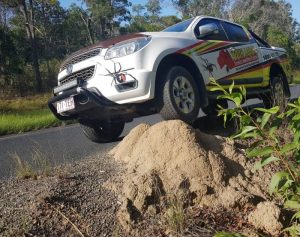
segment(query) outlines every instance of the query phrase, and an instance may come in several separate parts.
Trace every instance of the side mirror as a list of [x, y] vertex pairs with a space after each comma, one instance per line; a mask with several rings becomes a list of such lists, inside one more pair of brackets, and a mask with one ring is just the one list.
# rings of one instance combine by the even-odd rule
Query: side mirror
[[197, 38], [202, 38], [210, 35], [214, 35], [219, 33], [219, 29], [217, 25], [214, 23], [209, 23], [211, 24], [207, 24], [199, 27], [199, 37]]

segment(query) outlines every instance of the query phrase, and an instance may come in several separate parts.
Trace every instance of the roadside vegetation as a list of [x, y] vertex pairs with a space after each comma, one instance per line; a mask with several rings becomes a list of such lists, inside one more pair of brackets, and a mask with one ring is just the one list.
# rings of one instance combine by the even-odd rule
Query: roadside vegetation
[[294, 83], [299, 84], [300, 84], [300, 70], [296, 70], [298, 71], [294, 71]]
[[[251, 29], [262, 38], [274, 46], [285, 48], [289, 54], [291, 67], [294, 70], [299, 69], [300, 61], [300, 28], [298, 22], [292, 16], [292, 5], [286, 0], [279, 1], [265, 0], [213, 0], [209, 1], [199, 0], [189, 0], [185, 1], [171, 0], [164, 1], [158, 0], [147, 0], [142, 4], [129, 0], [102, 1], [96, 0], [89, 0], [77, 1], [68, 8], [63, 8], [59, 0], [46, 1], [28, 0], [21, 1], [9, 0], [1, 0], [0, 5], [0, 65], [0, 97], [16, 95], [22, 96], [49, 91], [55, 86], [60, 63], [63, 59], [75, 51], [103, 40], [124, 34], [137, 32], [158, 31], [186, 19], [200, 15], [207, 15], [222, 18], [242, 24]], [[173, 7], [179, 12], [172, 15], [162, 15], [164, 7]]]
[[9, 100], [0, 99], [0, 136], [3, 135], [13, 134], [30, 131], [61, 125], [65, 123], [56, 119], [47, 106], [47, 100], [52, 96], [49, 94], [43, 94], [43, 95], [14, 99], [7, 99]]
[[39, 150], [39, 149], [36, 148], [32, 150], [31, 159], [28, 161], [23, 160], [23, 158], [16, 153], [11, 154], [10, 157], [11, 157], [15, 164], [15, 174], [17, 178], [26, 179], [30, 178], [34, 179], [38, 179], [40, 177], [44, 177], [50, 175], [51, 171], [53, 170], [53, 166], [47, 158], [46, 158], [44, 153]]
[[290, 226], [284, 229], [290, 236], [295, 237], [300, 235], [300, 169], [299, 165], [300, 159], [300, 98], [292, 103], [288, 103], [284, 109], [277, 106], [269, 109], [261, 108], [255, 108], [250, 111], [246, 111], [242, 106], [242, 101], [246, 100], [246, 90], [242, 86], [237, 93], [233, 91], [234, 84], [232, 84], [228, 91], [223, 88], [214, 80], [211, 82], [216, 86], [211, 90], [222, 92], [218, 99], [226, 99], [234, 103], [235, 107], [231, 109], [225, 109], [220, 106], [219, 115], [224, 117], [224, 124], [229, 119], [233, 119], [237, 121], [239, 129], [238, 133], [231, 138], [236, 139], [241, 139], [250, 141], [250, 145], [246, 150], [246, 154], [249, 159], [256, 159], [257, 161], [254, 167], [256, 170], [268, 166], [274, 165], [280, 167], [278, 171], [274, 173], [269, 186], [269, 191], [275, 201], [277, 199], [282, 200], [284, 208], [293, 214], [290, 220]]

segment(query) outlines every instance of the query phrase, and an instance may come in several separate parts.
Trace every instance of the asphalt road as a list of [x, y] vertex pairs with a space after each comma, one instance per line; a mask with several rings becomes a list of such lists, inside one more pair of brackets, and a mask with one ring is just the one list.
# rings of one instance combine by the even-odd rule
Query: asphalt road
[[[11, 177], [14, 173], [15, 155], [19, 156], [23, 160], [31, 160], [35, 157], [40, 157], [48, 159], [54, 165], [60, 164], [66, 162], [70, 162], [86, 158], [92, 156], [97, 156], [101, 157], [102, 154], [110, 149], [118, 143], [116, 142], [112, 143], [98, 144], [89, 141], [83, 134], [78, 124], [70, 125], [71, 126], [51, 128], [38, 131], [15, 135], [0, 137], [0, 179]], [[162, 120], [159, 115], [152, 115], [154, 116], [141, 117], [126, 125], [122, 136], [125, 136], [132, 128], [141, 123], [145, 122], [151, 124], [157, 123], [157, 122]]]
[[[78, 124], [71, 126], [52, 128], [39, 131], [15, 135], [0, 137], [0, 179], [8, 178], [14, 176], [14, 158], [17, 154], [22, 160], [32, 160], [34, 156], [41, 156], [49, 160], [55, 165], [66, 162], [70, 162], [86, 158], [92, 156], [97, 156], [101, 159], [101, 155], [109, 150], [118, 143], [118, 142], [102, 144], [97, 144], [89, 141], [83, 134]], [[153, 115], [151, 116], [143, 117], [136, 119], [132, 122], [126, 125], [125, 129], [122, 135], [123, 137], [135, 126], [143, 122], [151, 124], [157, 123], [157, 122], [162, 120], [159, 115]], [[292, 92], [292, 97], [296, 98], [300, 97], [300, 84], [296, 87], [291, 88]], [[256, 103], [260, 101], [253, 99], [251, 103]]]

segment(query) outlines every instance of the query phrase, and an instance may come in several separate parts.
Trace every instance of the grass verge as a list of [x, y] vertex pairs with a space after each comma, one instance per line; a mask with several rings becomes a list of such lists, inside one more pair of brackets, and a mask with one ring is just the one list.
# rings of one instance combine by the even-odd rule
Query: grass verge
[[53, 168], [52, 165], [43, 153], [37, 148], [35, 148], [32, 153], [31, 155], [31, 159], [28, 161], [23, 160], [17, 153], [13, 153], [9, 155], [13, 160], [15, 163], [15, 173], [17, 178], [25, 179], [30, 178], [36, 179], [40, 176], [47, 176], [51, 174]]
[[[6, 100], [0, 100], [0, 136], [2, 135], [15, 134], [29, 131], [38, 130], [43, 128], [47, 128], [61, 125], [66, 123], [56, 119], [47, 106], [47, 100], [52, 96], [49, 94], [42, 95], [31, 97], [14, 99]], [[67, 122], [68, 124], [73, 122]]]
[[294, 78], [293, 82], [297, 84], [300, 84], [300, 70], [298, 70], [293, 73]]

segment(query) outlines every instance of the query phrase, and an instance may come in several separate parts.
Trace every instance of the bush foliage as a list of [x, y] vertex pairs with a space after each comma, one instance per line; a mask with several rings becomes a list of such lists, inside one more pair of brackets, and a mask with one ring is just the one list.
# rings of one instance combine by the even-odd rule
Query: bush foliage
[[293, 102], [289, 103], [284, 111], [281, 111], [278, 106], [273, 107], [268, 109], [264, 108], [255, 108], [249, 111], [242, 107], [242, 102], [247, 100], [245, 87], [241, 87], [236, 91], [233, 83], [227, 91], [215, 81], [211, 81], [214, 84], [213, 91], [220, 91], [221, 95], [217, 99], [225, 99], [234, 103], [235, 107], [228, 109], [219, 106], [219, 116], [223, 116], [225, 124], [228, 119], [233, 119], [237, 121], [239, 130], [233, 137], [233, 139], [252, 139], [252, 145], [247, 149], [246, 153], [249, 158], [254, 158], [258, 160], [255, 166], [256, 169], [275, 163], [281, 170], [274, 175], [269, 186], [270, 193], [279, 196], [284, 202], [284, 207], [294, 212], [290, 227], [284, 229], [292, 236], [299, 236], [300, 232], [300, 170], [299, 166], [300, 160], [300, 98]]

